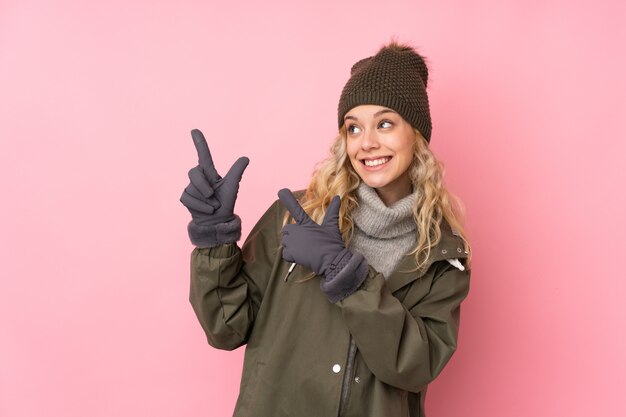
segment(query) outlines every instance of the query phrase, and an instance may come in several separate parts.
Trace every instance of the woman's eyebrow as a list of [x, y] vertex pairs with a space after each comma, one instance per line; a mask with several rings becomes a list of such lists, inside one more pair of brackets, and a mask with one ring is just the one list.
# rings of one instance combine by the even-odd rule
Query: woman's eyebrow
[[[382, 109], [374, 114], [373, 117], [375, 118], [383, 114], [388, 113], [397, 113], [396, 111], [389, 109]], [[358, 118], [354, 116], [350, 115], [346, 115], [348, 116], [345, 116], [344, 121], [350, 119], [357, 121], [358, 121]]]

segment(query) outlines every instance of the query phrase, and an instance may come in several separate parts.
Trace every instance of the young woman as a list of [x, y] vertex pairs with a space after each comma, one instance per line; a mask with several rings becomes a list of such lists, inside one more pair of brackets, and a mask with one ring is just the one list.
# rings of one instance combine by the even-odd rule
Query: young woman
[[326, 416], [423, 416], [427, 385], [440, 373], [457, 347], [460, 307], [469, 290], [469, 249], [456, 199], [444, 188], [442, 164], [430, 152], [431, 123], [426, 88], [428, 73], [423, 58], [410, 47], [391, 42], [375, 55], [356, 62], [341, 95], [338, 110], [339, 133], [331, 149], [331, 156], [318, 168], [305, 192], [278, 191], [279, 198], [260, 219], [240, 249], [236, 243], [240, 237], [240, 219], [233, 211], [240, 180], [249, 160], [241, 157], [223, 179], [215, 170], [206, 141], [198, 129], [191, 132], [199, 157], [199, 165], [189, 172], [190, 183], [180, 199], [194, 218], [187, 226], [192, 243], [190, 301], [212, 347], [231, 350], [247, 343], [241, 386], [234, 416]]

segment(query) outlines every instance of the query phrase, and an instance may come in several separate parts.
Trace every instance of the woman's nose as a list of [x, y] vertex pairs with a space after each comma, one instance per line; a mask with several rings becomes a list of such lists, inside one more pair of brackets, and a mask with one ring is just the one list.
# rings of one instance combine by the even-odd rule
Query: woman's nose
[[363, 139], [361, 145], [362, 149], [365, 150], [375, 149], [375, 148], [379, 147], [379, 143], [376, 130], [366, 130], [368, 131], [364, 132]]

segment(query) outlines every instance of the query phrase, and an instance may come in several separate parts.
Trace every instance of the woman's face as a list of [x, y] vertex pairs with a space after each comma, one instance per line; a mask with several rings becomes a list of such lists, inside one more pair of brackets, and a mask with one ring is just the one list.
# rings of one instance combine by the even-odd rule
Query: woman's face
[[415, 134], [412, 126], [393, 110], [386, 107], [375, 105], [363, 105], [352, 108], [346, 115], [344, 120], [347, 136], [347, 153], [354, 169], [365, 184], [375, 189], [385, 204], [389, 206], [412, 192], [412, 187], [408, 170], [413, 160], [413, 149], [415, 138]]

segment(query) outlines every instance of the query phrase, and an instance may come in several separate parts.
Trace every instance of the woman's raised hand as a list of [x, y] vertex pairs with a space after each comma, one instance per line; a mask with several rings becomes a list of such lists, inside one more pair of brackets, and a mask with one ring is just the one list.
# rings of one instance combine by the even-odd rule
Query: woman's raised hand
[[195, 129], [190, 132], [198, 154], [199, 164], [188, 172], [190, 183], [183, 192], [180, 199], [181, 203], [187, 207], [191, 214], [193, 219], [189, 226], [189, 231], [192, 243], [202, 239], [202, 245], [210, 245], [222, 243], [230, 243], [232, 236], [228, 236], [225, 241], [222, 235], [226, 230], [230, 233], [238, 227], [240, 236], [240, 220], [234, 213], [234, 207], [241, 179], [244, 171], [249, 163], [249, 159], [241, 156], [232, 166], [225, 177], [221, 177], [216, 170], [205, 138], [200, 130]]

